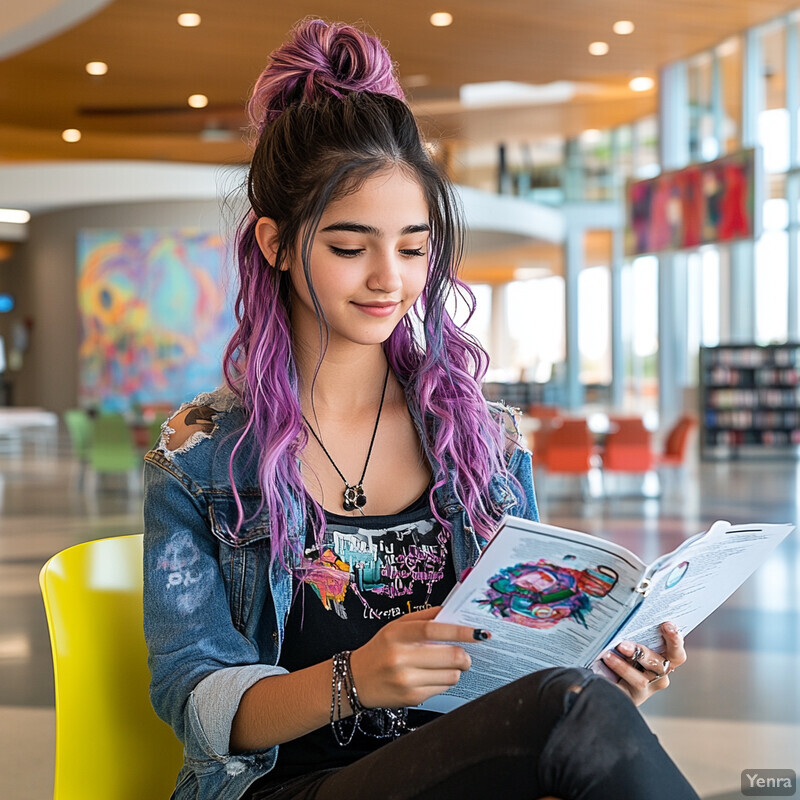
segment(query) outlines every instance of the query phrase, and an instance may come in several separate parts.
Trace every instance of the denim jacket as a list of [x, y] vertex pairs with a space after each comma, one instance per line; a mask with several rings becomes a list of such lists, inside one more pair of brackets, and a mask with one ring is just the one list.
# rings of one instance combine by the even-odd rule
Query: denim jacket
[[[286, 671], [277, 665], [291, 601], [292, 578], [277, 558], [270, 568], [269, 520], [266, 509], [255, 515], [260, 499], [253, 445], [245, 441], [237, 452], [234, 468], [246, 522], [233, 538], [238, 513], [229, 475], [229, 461], [244, 421], [244, 415], [229, 389], [199, 396], [193, 403], [215, 409], [212, 433], [197, 432], [173, 452], [162, 442], [145, 456], [144, 622], [151, 674], [151, 698], [156, 711], [173, 729], [184, 746], [184, 765], [178, 776], [173, 800], [238, 800], [251, 783], [274, 767], [279, 747], [233, 755], [229, 749], [231, 725], [243, 693], [260, 679]], [[532, 482], [530, 453], [520, 443], [514, 416], [506, 409], [497, 405], [492, 412], [505, 423], [510, 444], [507, 450], [508, 469], [521, 485], [524, 497], [518, 498], [504, 475], [496, 474], [489, 485], [492, 498], [505, 512], [534, 519], [538, 517]], [[436, 495], [437, 509], [452, 524], [452, 553], [456, 576], [476, 561], [483, 543], [476, 535], [448, 483]], [[421, 442], [428, 438], [420, 431]]]

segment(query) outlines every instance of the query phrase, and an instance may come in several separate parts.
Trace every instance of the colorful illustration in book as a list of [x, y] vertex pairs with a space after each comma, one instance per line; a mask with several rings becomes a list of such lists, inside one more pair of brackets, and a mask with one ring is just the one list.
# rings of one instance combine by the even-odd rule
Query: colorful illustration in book
[[689, 565], [689, 561], [683, 561], [672, 569], [665, 582], [665, 588], [669, 589], [674, 587], [682, 580], [688, 569]]
[[490, 579], [485, 597], [475, 602], [489, 608], [492, 614], [506, 620], [529, 627], [538, 628], [551, 628], [562, 620], [571, 619], [587, 628], [586, 616], [593, 609], [591, 598], [605, 597], [617, 583], [618, 575], [615, 571], [605, 566], [580, 570], [570, 567], [557, 565], [542, 558], [538, 562], [525, 562], [503, 569]]

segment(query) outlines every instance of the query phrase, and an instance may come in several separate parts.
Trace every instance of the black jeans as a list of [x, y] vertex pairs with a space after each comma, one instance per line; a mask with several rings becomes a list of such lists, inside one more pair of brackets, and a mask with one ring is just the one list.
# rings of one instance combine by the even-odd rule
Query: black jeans
[[461, 800], [465, 798], [534, 800], [550, 795], [566, 800], [698, 800], [698, 796], [662, 748], [631, 701], [616, 686], [584, 669], [548, 669], [532, 674], [461, 707], [341, 769], [303, 776], [282, 787], [259, 791], [256, 783], [244, 797], [250, 800]]

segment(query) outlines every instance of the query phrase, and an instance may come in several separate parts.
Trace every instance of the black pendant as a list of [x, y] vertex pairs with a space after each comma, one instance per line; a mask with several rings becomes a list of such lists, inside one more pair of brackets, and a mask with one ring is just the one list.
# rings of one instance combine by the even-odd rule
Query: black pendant
[[362, 485], [351, 486], [347, 483], [343, 495], [343, 509], [346, 511], [352, 511], [357, 508], [361, 508], [366, 504], [367, 500]]

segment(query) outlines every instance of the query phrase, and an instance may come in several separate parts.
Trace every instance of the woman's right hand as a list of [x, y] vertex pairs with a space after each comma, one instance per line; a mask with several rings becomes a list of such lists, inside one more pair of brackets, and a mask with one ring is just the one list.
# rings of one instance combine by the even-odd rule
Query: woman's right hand
[[470, 627], [432, 621], [442, 607], [432, 607], [421, 611], [409, 613], [387, 624], [376, 633], [371, 640], [351, 653], [351, 667], [360, 702], [366, 707], [382, 707], [397, 708], [417, 705], [432, 696], [442, 693], [456, 684], [462, 672], [470, 668], [471, 661], [469, 655], [458, 643], [474, 642], [476, 638]]

